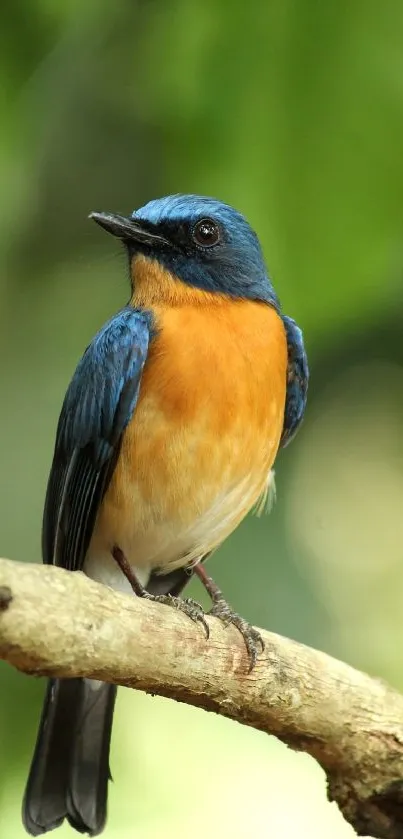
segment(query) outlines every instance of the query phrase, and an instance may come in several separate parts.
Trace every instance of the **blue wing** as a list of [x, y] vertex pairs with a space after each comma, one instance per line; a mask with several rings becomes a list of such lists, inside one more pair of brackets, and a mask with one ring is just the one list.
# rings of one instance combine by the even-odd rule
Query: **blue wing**
[[280, 445], [284, 447], [293, 439], [301, 424], [306, 407], [309, 373], [307, 357], [305, 350], [302, 332], [293, 319], [283, 315], [283, 320], [286, 332], [288, 351], [288, 359], [287, 382], [286, 401], [283, 430]]
[[147, 356], [152, 327], [150, 314], [127, 307], [114, 316], [98, 333], [83, 355], [67, 391], [58, 424], [54, 456], [48, 483], [43, 520], [42, 539], [43, 560], [75, 571], [82, 568], [99, 508], [116, 464], [123, 432], [134, 412], [138, 396], [142, 372]]

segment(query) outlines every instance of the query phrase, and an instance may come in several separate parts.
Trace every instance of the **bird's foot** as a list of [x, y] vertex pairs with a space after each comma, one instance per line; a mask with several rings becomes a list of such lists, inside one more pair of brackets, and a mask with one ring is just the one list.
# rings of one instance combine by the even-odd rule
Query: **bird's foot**
[[133, 570], [123, 552], [117, 545], [112, 549], [112, 555], [124, 575], [129, 582], [136, 596], [176, 608], [187, 616], [196, 623], [202, 623], [207, 639], [209, 638], [209, 627], [205, 617], [205, 613], [202, 606], [196, 601], [191, 598], [183, 599], [179, 597], [168, 594], [153, 595], [147, 591], [137, 578]]
[[177, 609], [189, 617], [193, 622], [202, 624], [206, 635], [207, 640], [209, 637], [209, 627], [205, 617], [205, 613], [201, 604], [191, 598], [182, 599], [182, 598], [169, 594], [153, 595], [145, 590], [140, 596], [141, 596], [148, 600], [164, 604]]
[[224, 626], [234, 625], [242, 635], [247, 651], [249, 659], [249, 673], [252, 672], [257, 660], [258, 655], [264, 651], [264, 642], [262, 637], [258, 631], [248, 622], [232, 609], [226, 601], [222, 598], [217, 598], [208, 614], [208, 615], [216, 617], [223, 622]]
[[194, 572], [199, 578], [212, 600], [213, 605], [208, 614], [217, 618], [223, 622], [225, 626], [233, 625], [239, 630], [244, 640], [249, 659], [249, 673], [251, 673], [256, 663], [258, 655], [263, 652], [265, 647], [264, 642], [259, 632], [250, 624], [231, 608], [224, 598], [221, 591], [214, 581], [207, 573], [203, 564], [199, 563], [193, 567]]

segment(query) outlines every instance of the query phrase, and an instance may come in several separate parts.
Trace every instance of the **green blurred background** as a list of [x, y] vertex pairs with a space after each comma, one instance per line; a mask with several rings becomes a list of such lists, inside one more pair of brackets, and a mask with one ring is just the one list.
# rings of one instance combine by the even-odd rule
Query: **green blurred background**
[[[403, 151], [403, 6], [399, 0], [270, 0], [245, 3], [240, 0], [126, 0], [15, 0], [3, 4], [0, 19], [1, 126], [0, 137], [0, 306], [1, 446], [0, 495], [1, 555], [39, 561], [42, 506], [58, 414], [65, 389], [80, 354], [99, 325], [127, 300], [126, 263], [119, 245], [86, 220], [92, 208], [128, 212], [158, 194], [181, 191], [213, 194], [242, 209], [260, 234], [270, 268], [284, 307], [304, 328], [311, 367], [310, 399], [303, 431], [277, 461], [278, 501], [270, 517], [248, 519], [214, 558], [210, 569], [236, 608], [254, 622], [330, 652], [403, 689], [402, 648], [403, 542], [403, 315], [402, 311]], [[107, 835], [110, 839], [193, 838], [243, 839], [247, 837], [346, 839], [354, 834], [334, 806], [326, 802], [324, 775], [308, 756], [293, 753], [273, 739], [198, 710], [121, 689], [119, 694], [112, 750], [113, 775]], [[34, 742], [44, 684], [1, 667], [0, 672], [0, 839], [21, 839], [20, 802]], [[70, 827], [63, 827], [57, 836], [73, 837]]]

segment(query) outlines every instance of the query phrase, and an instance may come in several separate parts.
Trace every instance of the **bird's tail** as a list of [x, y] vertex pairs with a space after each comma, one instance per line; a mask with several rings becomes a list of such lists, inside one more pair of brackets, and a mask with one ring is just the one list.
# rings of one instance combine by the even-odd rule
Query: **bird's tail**
[[84, 679], [66, 680], [50, 680], [45, 698], [38, 736], [23, 803], [23, 823], [29, 834], [37, 836], [59, 826], [65, 818], [77, 831], [94, 836], [102, 831], [106, 819], [108, 782], [110, 778], [109, 763], [109, 752], [116, 686]]

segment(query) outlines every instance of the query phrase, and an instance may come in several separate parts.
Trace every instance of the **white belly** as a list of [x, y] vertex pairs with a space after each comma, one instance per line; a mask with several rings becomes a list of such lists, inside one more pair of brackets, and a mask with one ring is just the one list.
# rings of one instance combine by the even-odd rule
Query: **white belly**
[[[152, 572], [166, 574], [178, 568], [192, 565], [200, 561], [202, 557], [216, 549], [233, 530], [258, 500], [257, 513], [262, 512], [264, 507], [269, 507], [275, 495], [274, 473], [271, 469], [262, 490], [249, 476], [214, 500], [213, 505], [190, 524], [181, 527], [166, 520], [153, 520], [151, 509], [148, 520], [152, 522], [152, 526], [141, 532], [126, 530], [123, 539], [116, 538], [116, 542], [123, 551], [137, 579], [145, 587]], [[84, 572], [93, 579], [119, 591], [131, 593], [132, 589], [129, 583], [112, 557], [113, 544], [104, 539], [102, 528], [96, 528], [84, 565]]]

